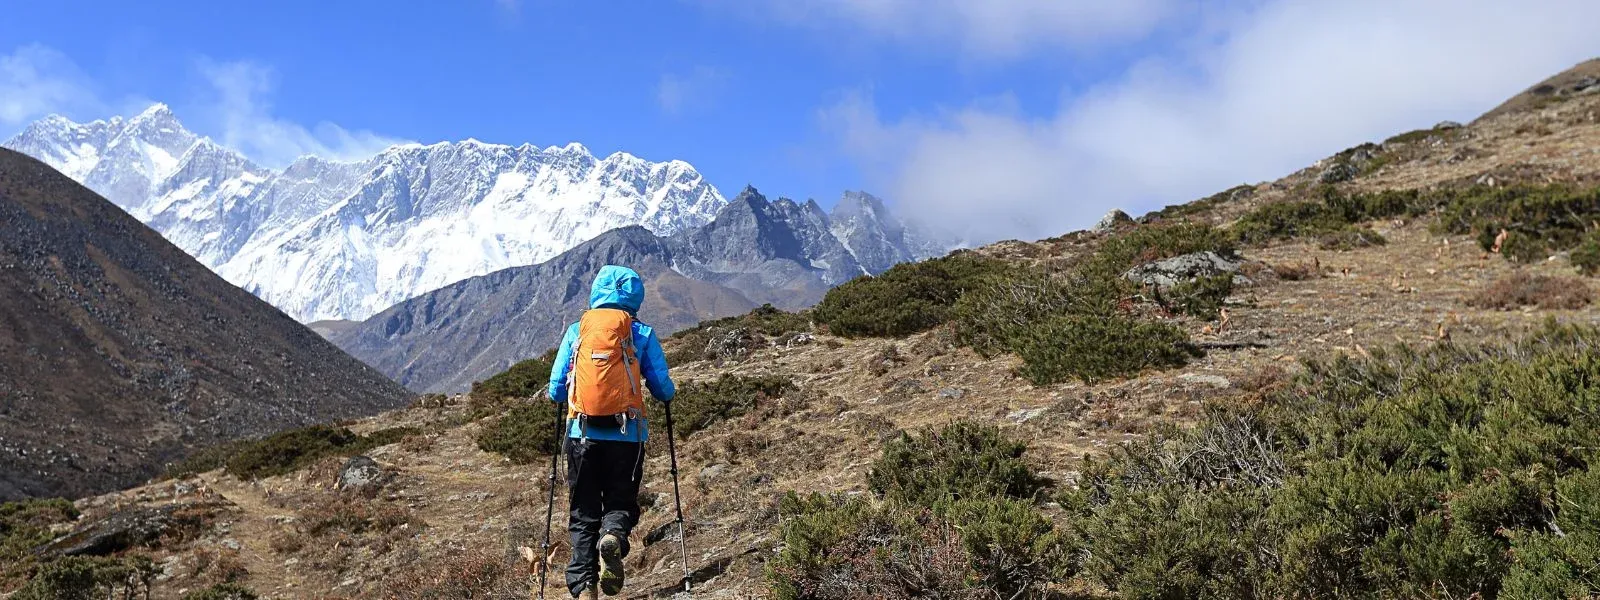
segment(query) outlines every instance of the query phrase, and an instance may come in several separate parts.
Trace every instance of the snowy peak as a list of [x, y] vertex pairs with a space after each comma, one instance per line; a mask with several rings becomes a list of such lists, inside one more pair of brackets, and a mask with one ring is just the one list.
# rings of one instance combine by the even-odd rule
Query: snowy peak
[[117, 117], [82, 124], [54, 115], [34, 123], [4, 145], [37, 157], [116, 203], [233, 283], [255, 293], [300, 320], [359, 319], [409, 297], [490, 271], [542, 261], [613, 228], [637, 225], [663, 236], [707, 224], [727, 201], [690, 164], [681, 161], [653, 162], [619, 151], [599, 160], [580, 143], [546, 147], [486, 143], [478, 140], [395, 145], [364, 161], [339, 162], [306, 155], [280, 171], [259, 167], [240, 154], [188, 131], [165, 104], [155, 104], [129, 119]]

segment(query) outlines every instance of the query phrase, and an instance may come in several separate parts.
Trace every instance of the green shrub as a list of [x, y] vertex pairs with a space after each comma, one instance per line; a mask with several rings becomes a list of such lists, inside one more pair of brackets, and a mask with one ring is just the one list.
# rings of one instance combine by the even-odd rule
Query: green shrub
[[1371, 229], [1353, 226], [1346, 226], [1338, 230], [1321, 236], [1319, 240], [1319, 246], [1324, 250], [1347, 251], [1362, 248], [1386, 245], [1388, 240], [1379, 233]]
[[1554, 252], [1579, 246], [1595, 219], [1600, 216], [1600, 187], [1578, 189], [1561, 184], [1538, 186], [1477, 187], [1439, 192], [1442, 207], [1438, 229], [1451, 234], [1476, 234], [1483, 250], [1490, 250], [1502, 228], [1510, 234], [1500, 253], [1510, 259], [1525, 262], [1542, 260]]
[[1196, 317], [1211, 319], [1217, 318], [1226, 298], [1232, 293], [1234, 281], [1231, 272], [1217, 275], [1198, 277], [1194, 280], [1178, 283], [1160, 294], [1162, 303], [1169, 309]]
[[1073, 379], [1089, 382], [1134, 375], [1147, 368], [1177, 367], [1186, 364], [1189, 358], [1202, 355], [1182, 329], [1166, 323], [1148, 322], [1121, 316], [1060, 316], [1034, 324], [1015, 345], [1016, 351], [1025, 363], [1019, 373], [1036, 385], [1047, 385]]
[[50, 529], [52, 525], [70, 522], [78, 517], [78, 512], [70, 501], [60, 498], [24, 500], [0, 504], [0, 589], [4, 589], [6, 580], [21, 576], [32, 563], [35, 557], [31, 550], [51, 540]]
[[1593, 276], [1600, 273], [1600, 232], [1592, 232], [1575, 248], [1571, 251], [1570, 258], [1571, 263], [1584, 275]]
[[[228, 473], [243, 479], [250, 480], [293, 472], [327, 456], [349, 456], [364, 452], [383, 443], [392, 443], [397, 440], [375, 440], [355, 434], [348, 429], [318, 425], [304, 428], [284, 431], [258, 439], [231, 444], [228, 457], [224, 463]], [[400, 428], [400, 432], [415, 432], [415, 428]], [[393, 436], [396, 432], [389, 432], [386, 436]]]
[[221, 583], [202, 589], [193, 591], [183, 596], [183, 600], [257, 600], [258, 596], [251, 588], [235, 583]]
[[[683, 438], [718, 422], [740, 416], [753, 409], [763, 401], [781, 397], [795, 387], [787, 377], [768, 375], [750, 377], [734, 375], [725, 373], [715, 380], [686, 382], [679, 386], [672, 404], [675, 434]], [[658, 402], [652, 410], [652, 415], [662, 415], [664, 410]]]
[[512, 400], [533, 398], [542, 399], [547, 397], [547, 388], [557, 350], [552, 348], [539, 357], [518, 362], [504, 371], [479, 382], [474, 382], [469, 394], [471, 419], [475, 420], [496, 413]]
[[964, 295], [952, 310], [955, 338], [958, 343], [971, 347], [984, 356], [992, 356], [1015, 348], [1018, 341], [1027, 337], [1027, 332], [1039, 323], [1064, 314], [1085, 315], [1113, 315], [1118, 313], [1120, 301], [1134, 292], [1133, 284], [1120, 277], [1088, 277], [1075, 273], [1057, 274], [1020, 271], [1010, 276], [992, 278]]
[[977, 285], [985, 278], [1011, 268], [1003, 261], [981, 257], [969, 251], [958, 251], [945, 257], [919, 262], [898, 264], [877, 277], [861, 276], [832, 289], [814, 309], [815, 320], [827, 325], [830, 333], [850, 337], [889, 337], [904, 336], [933, 328], [947, 321], [950, 309], [965, 291]]
[[868, 479], [869, 488], [880, 497], [892, 501], [932, 507], [941, 501], [1005, 496], [1018, 499], [1032, 499], [1045, 484], [1022, 459], [1027, 444], [1007, 439], [998, 428], [965, 421], [959, 421], [937, 429], [926, 429], [916, 436], [904, 434], [886, 445], [881, 456], [872, 466]]
[[562, 437], [557, 428], [557, 420], [560, 416], [559, 404], [540, 398], [536, 398], [513, 406], [499, 418], [485, 423], [476, 437], [477, 446], [483, 451], [501, 454], [516, 464], [528, 464], [557, 452]]
[[107, 598], [137, 598], [149, 596], [152, 582], [161, 571], [148, 557], [134, 556], [121, 558], [69, 556], [42, 565], [28, 582], [11, 596], [11, 600], [99, 600]]
[[875, 506], [864, 499], [816, 495], [800, 497], [791, 492], [780, 505], [782, 550], [766, 567], [774, 596], [781, 599], [830, 599], [939, 597], [1045, 597], [1044, 588], [1063, 574], [1069, 550], [1065, 540], [1031, 504], [1004, 498], [985, 498], [944, 503], [935, 508], [891, 503]]
[[1079, 572], [1124, 597], [1276, 598], [1281, 597], [1583, 597], [1600, 594], [1600, 579], [1588, 568], [1600, 554], [1600, 470], [1600, 356], [1593, 352], [1600, 329], [1550, 324], [1518, 343], [1472, 347], [1443, 344], [1423, 349], [1374, 349], [1370, 358], [1339, 357], [1310, 363], [1293, 384], [1251, 405], [1208, 411], [1194, 429], [1168, 432], [1111, 454], [1105, 461], [1085, 468], [1079, 489], [1065, 491], [1061, 500], [1073, 538], [1081, 545]]

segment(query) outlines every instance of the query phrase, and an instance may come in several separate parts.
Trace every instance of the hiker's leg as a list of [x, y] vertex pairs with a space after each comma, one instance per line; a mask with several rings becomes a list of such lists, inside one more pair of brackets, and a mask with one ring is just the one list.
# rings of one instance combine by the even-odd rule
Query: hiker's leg
[[620, 539], [623, 557], [629, 553], [629, 537], [640, 516], [638, 494], [642, 479], [643, 458], [641, 452], [643, 444], [631, 442], [607, 442], [607, 461], [610, 467], [607, 479], [602, 486], [604, 516], [601, 525], [601, 532], [614, 534]]
[[567, 439], [567, 452], [570, 514], [568, 526], [571, 544], [571, 559], [566, 574], [568, 588], [575, 597], [583, 588], [598, 585], [598, 557], [596, 548], [603, 515], [601, 486], [606, 475], [603, 461], [594, 460], [597, 447], [593, 441], [585, 443], [577, 439]]

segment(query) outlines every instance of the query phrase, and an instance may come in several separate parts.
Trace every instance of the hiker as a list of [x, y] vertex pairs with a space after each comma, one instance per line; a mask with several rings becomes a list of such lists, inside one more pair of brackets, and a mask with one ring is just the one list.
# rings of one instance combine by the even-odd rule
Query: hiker
[[551, 401], [567, 403], [568, 424], [565, 442], [569, 487], [571, 558], [565, 577], [573, 597], [598, 598], [596, 588], [609, 596], [619, 593], [624, 585], [623, 559], [629, 552], [629, 535], [639, 519], [638, 493], [643, 471], [644, 445], [648, 435], [642, 386], [661, 402], [669, 402], [676, 392], [662, 348], [652, 328], [635, 318], [644, 298], [644, 283], [635, 270], [609, 264], [600, 269], [590, 290], [590, 310], [569, 327], [557, 351], [548, 390]]

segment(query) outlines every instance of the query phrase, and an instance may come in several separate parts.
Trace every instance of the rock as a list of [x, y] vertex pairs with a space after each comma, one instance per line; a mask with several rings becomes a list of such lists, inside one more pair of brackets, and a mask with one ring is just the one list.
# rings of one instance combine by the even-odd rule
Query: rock
[[1439, 130], [1458, 129], [1464, 126], [1462, 124], [1454, 121], [1447, 120], [1437, 123], [1432, 129]]
[[727, 465], [719, 463], [705, 467], [701, 471], [699, 476], [703, 479], [712, 479], [716, 477], [726, 470]]
[[961, 399], [966, 395], [966, 391], [964, 389], [956, 387], [947, 387], [942, 389], [937, 393], [941, 399]]
[[[1225, 273], [1238, 273], [1243, 261], [1222, 256], [1212, 251], [1203, 251], [1147, 263], [1129, 270], [1123, 277], [1127, 280], [1164, 289], [1183, 282], [1191, 281], [1197, 278], [1219, 275]], [[1236, 282], [1241, 281], [1236, 274]]]
[[1319, 182], [1325, 184], [1333, 184], [1348, 181], [1354, 178], [1359, 172], [1354, 166], [1347, 162], [1340, 161], [1334, 164], [1321, 172], [1318, 178]]
[[713, 337], [707, 343], [705, 355], [721, 360], [737, 360], [742, 358], [747, 354], [757, 345], [758, 341], [752, 332], [745, 328], [735, 328]]
[[1190, 382], [1207, 384], [1217, 388], [1227, 388], [1232, 386], [1231, 381], [1227, 378], [1215, 375], [1207, 375], [1191, 373], [1185, 373], [1178, 376], [1179, 379]]
[[1039, 416], [1046, 412], [1047, 408], [1036, 408], [1034, 409], [1019, 409], [1008, 414], [1007, 418], [1018, 423], [1023, 423]]
[[349, 459], [340, 470], [337, 485], [338, 490], [368, 493], [375, 493], [384, 483], [384, 470], [377, 462], [368, 457], [358, 455]]
[[1112, 231], [1121, 225], [1132, 223], [1133, 219], [1127, 214], [1119, 209], [1113, 209], [1104, 215], [1090, 230], [1091, 232], [1102, 233]]
[[645, 535], [644, 540], [645, 545], [648, 546], [664, 540], [676, 542], [678, 539], [678, 523], [675, 521], [670, 521], [654, 528]]
[[173, 526], [172, 514], [193, 504], [177, 504], [157, 508], [137, 507], [122, 510], [92, 522], [81, 525], [66, 535], [47, 543], [34, 551], [42, 556], [52, 557], [90, 555], [95, 556], [106, 556], [157, 540]]

